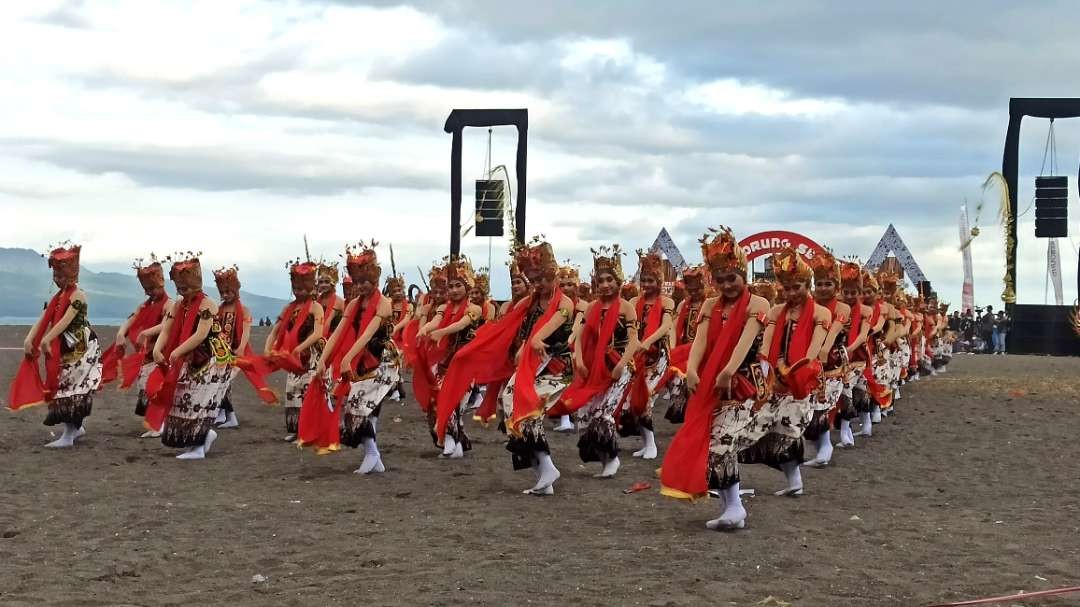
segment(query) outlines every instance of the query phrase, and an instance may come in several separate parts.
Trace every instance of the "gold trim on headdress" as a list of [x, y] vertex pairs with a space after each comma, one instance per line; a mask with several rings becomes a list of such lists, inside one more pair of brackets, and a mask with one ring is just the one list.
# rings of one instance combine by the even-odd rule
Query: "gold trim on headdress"
[[232, 266], [219, 269], [213, 272], [215, 282], [219, 291], [232, 288], [232, 290], [239, 291], [241, 286], [238, 276], [238, 266], [234, 265]]
[[298, 261], [290, 262], [289, 267], [290, 281], [292, 290], [298, 289], [311, 292], [314, 297], [318, 272], [318, 265], [310, 261]]
[[880, 291], [880, 286], [874, 273], [864, 267], [862, 270], [862, 282], [863, 288], [870, 288], [875, 291]]
[[812, 275], [812, 270], [805, 260], [791, 247], [783, 247], [773, 254], [771, 258], [771, 263], [774, 275], [781, 284], [793, 282], [809, 282]]
[[475, 284], [475, 276], [470, 262], [465, 256], [460, 256], [454, 259], [448, 259], [444, 267], [447, 283], [451, 280], [460, 280], [465, 284], [467, 289], [471, 289]]
[[857, 261], [851, 260], [845, 260], [840, 263], [839, 277], [841, 288], [848, 287], [855, 287], [861, 290], [863, 273], [861, 266]]
[[200, 259], [201, 252], [197, 253], [189, 252], [167, 257], [166, 260], [172, 262], [169, 273], [169, 277], [176, 285], [178, 289], [183, 287], [195, 290], [201, 290], [203, 285], [203, 278]]
[[622, 266], [621, 259], [624, 253], [617, 243], [610, 247], [606, 246], [602, 246], [591, 250], [593, 257], [593, 276], [597, 276], [602, 273], [612, 274], [619, 283], [624, 283], [625, 278]]
[[346, 270], [355, 283], [367, 281], [374, 285], [378, 285], [381, 272], [375, 248], [378, 243], [373, 240], [368, 243], [362, 241], [354, 246], [346, 246]]
[[765, 279], [756, 279], [748, 287], [751, 293], [763, 298], [771, 304], [775, 301], [778, 293], [776, 286], [772, 281]]
[[[393, 291], [396, 288], [400, 288], [403, 292], [406, 287], [404, 278], [401, 276], [391, 276], [386, 279], [386, 288], [388, 293]], [[351, 283], [351, 279], [346, 275], [345, 279]]]
[[834, 256], [828, 251], [820, 251], [808, 260], [807, 263], [810, 267], [815, 281], [831, 281], [835, 283], [840, 283], [840, 267], [838, 262]]
[[485, 296], [490, 294], [490, 272], [489, 268], [478, 268], [475, 273], [475, 283], [474, 287], [480, 290]]
[[709, 288], [711, 281], [711, 275], [707, 267], [703, 263], [698, 265], [688, 266], [682, 273], [681, 280], [684, 286], [688, 288], [692, 287], [697, 288]]
[[328, 263], [320, 261], [317, 267], [317, 281], [325, 277], [329, 278], [330, 283], [336, 285], [339, 280], [339, 267], [337, 263]]
[[48, 256], [48, 266], [57, 275], [72, 283], [77, 283], [79, 276], [81, 249], [81, 245], [74, 245], [67, 241], [56, 246], [50, 247], [50, 252]]
[[580, 274], [578, 268], [571, 263], [569, 259], [559, 266], [555, 277], [560, 281], [567, 280], [573, 280], [575, 283], [580, 282]]
[[638, 274], [639, 278], [645, 275], [652, 275], [658, 282], [662, 282], [664, 278], [664, 271], [663, 260], [659, 253], [656, 252], [639, 249], [636, 251], [638, 258]]
[[737, 272], [745, 277], [748, 266], [746, 254], [735, 238], [731, 230], [723, 225], [718, 228], [712, 228], [700, 239], [702, 254], [705, 265], [709, 268], [710, 273], [725, 272]]
[[554, 280], [557, 273], [558, 265], [551, 245], [543, 239], [542, 235], [532, 239], [530, 243], [514, 247], [514, 259], [524, 276], [539, 274], [548, 279]]
[[165, 282], [164, 271], [162, 265], [152, 253], [147, 264], [144, 259], [136, 259], [133, 264], [133, 269], [135, 269], [137, 278], [144, 290], [150, 290], [164, 287]]

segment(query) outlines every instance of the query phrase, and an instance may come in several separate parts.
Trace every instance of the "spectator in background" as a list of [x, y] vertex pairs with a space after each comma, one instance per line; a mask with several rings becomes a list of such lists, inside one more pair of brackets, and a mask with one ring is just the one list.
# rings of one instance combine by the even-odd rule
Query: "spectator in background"
[[954, 311], [949, 317], [947, 327], [949, 331], [956, 333], [960, 332], [961, 319], [959, 311]]
[[994, 320], [992, 337], [994, 354], [1004, 355], [1006, 352], [1006, 337], [1011, 327], [1011, 320], [1005, 311], [999, 311]]
[[986, 353], [993, 353], [994, 341], [993, 341], [995, 318], [992, 306], [988, 305], [985, 312], [979, 320], [978, 333], [983, 342], [982, 352]]
[[975, 323], [972, 310], [965, 311], [960, 322], [960, 333], [962, 346], [963, 350], [970, 354], [974, 352]]

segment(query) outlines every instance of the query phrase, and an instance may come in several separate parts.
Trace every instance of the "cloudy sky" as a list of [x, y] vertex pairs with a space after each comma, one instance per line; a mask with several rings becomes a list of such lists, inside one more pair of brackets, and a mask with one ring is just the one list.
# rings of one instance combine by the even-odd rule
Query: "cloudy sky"
[[[0, 113], [0, 245], [36, 248], [67, 237], [84, 244], [84, 263], [96, 270], [122, 270], [150, 251], [203, 250], [206, 265], [240, 264], [246, 289], [271, 295], [286, 295], [285, 261], [302, 253], [302, 234], [307, 234], [313, 253], [335, 258], [346, 242], [371, 237], [394, 245], [399, 265], [415, 283], [417, 269], [448, 252], [450, 138], [441, 128], [452, 107], [529, 108], [529, 233], [546, 233], [560, 255], [587, 266], [589, 247], [615, 240], [628, 249], [647, 246], [665, 225], [690, 259], [697, 259], [696, 239], [707, 225], [731, 225], [740, 236], [775, 228], [801, 232], [844, 254], [868, 256], [888, 223], [894, 223], [943, 297], [958, 305], [961, 271], [956, 222], [962, 202], [978, 203], [982, 178], [1000, 167], [1009, 96], [1069, 96], [1080, 62], [1072, 2], [684, 2], [555, 0], [521, 4], [491, 1], [341, 2], [131, 1], [4, 2], [0, 7]], [[997, 304], [1004, 257], [991, 194], [974, 247], [977, 300]], [[1020, 301], [1043, 301], [1046, 241], [1034, 240], [1031, 211], [1020, 220]], [[1047, 122], [1027, 120], [1021, 148], [1021, 211], [1028, 207], [1042, 163]], [[1080, 119], [1057, 124], [1060, 171], [1075, 182], [1080, 154]], [[487, 133], [465, 131], [465, 204], [484, 167]], [[494, 163], [512, 167], [516, 133], [509, 126], [493, 132]], [[1075, 299], [1076, 246], [1063, 239], [1066, 301]], [[503, 292], [506, 242], [495, 242], [496, 294]], [[467, 236], [465, 252], [486, 263], [488, 240]], [[1072, 221], [1074, 240], [1080, 243], [1080, 223]]]

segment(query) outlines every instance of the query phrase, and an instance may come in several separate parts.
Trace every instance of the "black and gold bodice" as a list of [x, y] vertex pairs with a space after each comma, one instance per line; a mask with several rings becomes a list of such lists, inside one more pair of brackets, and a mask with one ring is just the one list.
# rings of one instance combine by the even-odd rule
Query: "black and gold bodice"
[[67, 363], [81, 358], [87, 349], [88, 342], [92, 340], [96, 341], [97, 337], [90, 325], [88, 320], [86, 303], [78, 300], [71, 300], [69, 304], [71, 308], [75, 310], [75, 314], [71, 322], [64, 331], [59, 341], [61, 359]]
[[[377, 361], [381, 360], [382, 356], [388, 345], [391, 339], [392, 327], [393, 327], [391, 317], [381, 319], [375, 318], [371, 321], [380, 323], [378, 328], [367, 343], [365, 347]], [[362, 317], [364, 316], [364, 308], [360, 307], [356, 312], [353, 322], [353, 327], [356, 332], [356, 336], [359, 337], [362, 331], [361, 324]], [[358, 364], [361, 357], [357, 357]]]
[[[555, 312], [562, 318], [562, 322], [556, 330], [544, 340], [548, 352], [553, 359], [558, 359], [565, 363], [567, 372], [572, 370], [571, 352], [569, 346], [568, 341], [573, 331], [573, 317], [560, 311]], [[542, 304], [534, 304], [527, 312], [515, 339], [513, 352], [523, 344], [527, 343], [536, 325], [547, 310]]]
[[[662, 355], [668, 351], [669, 342], [667, 337], [656, 340], [645, 353], [645, 359], [646, 365], [651, 367], [658, 362]], [[662, 300], [659, 298], [653, 303], [645, 302], [642, 307], [641, 317], [637, 321], [639, 340], [643, 341], [649, 337], [647, 324], [653, 305], [663, 305]], [[661, 314], [670, 314], [670, 310], [663, 310]]]
[[235, 307], [231, 306], [227, 309], [223, 304], [219, 309], [215, 326], [216, 334], [221, 344], [229, 349], [233, 354], [240, 354], [239, 349], [242, 333], [242, 327], [237, 327], [236, 319]]
[[[624, 352], [629, 342], [631, 323], [620, 313], [611, 341], [609, 345], [609, 350], [616, 351], [620, 353]], [[600, 326], [603, 326], [606, 315], [614, 310], [618, 312], [618, 302], [617, 302], [607, 309], [601, 309], [600, 314]]]

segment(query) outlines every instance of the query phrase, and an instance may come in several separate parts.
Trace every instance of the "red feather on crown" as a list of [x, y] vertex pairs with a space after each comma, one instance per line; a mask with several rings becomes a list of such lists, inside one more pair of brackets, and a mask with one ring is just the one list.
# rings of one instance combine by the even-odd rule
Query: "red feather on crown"
[[374, 285], [378, 285], [381, 272], [375, 248], [378, 243], [373, 240], [369, 243], [361, 242], [354, 246], [346, 246], [346, 269], [354, 283], [367, 281]]
[[78, 281], [80, 265], [81, 245], [74, 245], [66, 242], [52, 248], [48, 256], [48, 266], [56, 275], [64, 278], [70, 282], [74, 283]]
[[746, 255], [729, 228], [722, 226], [718, 229], [712, 228], [700, 239], [703, 259], [705, 264], [709, 269], [711, 273], [724, 272], [736, 272], [745, 276], [748, 266]]
[[219, 291], [229, 289], [239, 291], [240, 287], [240, 282], [238, 276], [238, 266], [234, 266], [220, 269], [213, 272], [215, 282]]

